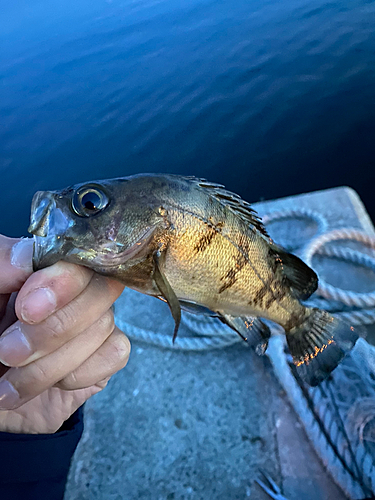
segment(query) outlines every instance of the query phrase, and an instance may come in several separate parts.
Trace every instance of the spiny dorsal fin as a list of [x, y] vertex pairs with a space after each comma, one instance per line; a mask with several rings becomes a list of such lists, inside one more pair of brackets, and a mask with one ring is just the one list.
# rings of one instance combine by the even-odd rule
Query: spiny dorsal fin
[[267, 231], [257, 213], [251, 206], [249, 203], [244, 200], [237, 194], [227, 190], [223, 185], [210, 182], [200, 178], [190, 177], [185, 177], [186, 180], [193, 181], [197, 186], [197, 187], [205, 189], [207, 193], [223, 205], [227, 206], [230, 210], [238, 216], [245, 222], [249, 224], [269, 239]]

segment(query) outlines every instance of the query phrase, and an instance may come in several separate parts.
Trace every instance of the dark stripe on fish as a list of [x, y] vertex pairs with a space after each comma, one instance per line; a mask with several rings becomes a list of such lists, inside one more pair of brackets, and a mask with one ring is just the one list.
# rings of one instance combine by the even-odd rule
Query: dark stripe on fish
[[281, 262], [280, 256], [271, 248], [268, 251], [268, 261], [271, 269], [273, 273], [276, 273], [276, 271]]
[[203, 234], [194, 248], [194, 249], [197, 253], [205, 251], [211, 243], [213, 239], [217, 234], [221, 232], [222, 227], [224, 226], [224, 222], [219, 222], [215, 225], [208, 223], [206, 223], [208, 227], [206, 232]]
[[[230, 287], [237, 281], [236, 274], [235, 270], [232, 268], [233, 269], [229, 270], [225, 277], [228, 281], [221, 286], [218, 292], [220, 294]], [[224, 276], [223, 278], [220, 279], [224, 279]]]
[[271, 290], [271, 294], [269, 298], [267, 300], [264, 307], [268, 310], [272, 304], [276, 301], [280, 301], [281, 300], [285, 297], [286, 293], [286, 291], [285, 287], [281, 286], [280, 284], [276, 283], [276, 288], [275, 290]]
[[[252, 246], [256, 243], [252, 240], [249, 242], [244, 234], [237, 235], [237, 241], [226, 234], [222, 236], [233, 245], [244, 258], [246, 262], [252, 269], [256, 277], [263, 282], [261, 277], [255, 266], [252, 262], [249, 255], [252, 248]], [[215, 226], [212, 222], [212, 220], [209, 221], [200, 215], [184, 207], [183, 212], [187, 213], [201, 222], [207, 225], [212, 228], [217, 227], [219, 233], [221, 228], [224, 224], [222, 221]], [[258, 301], [265, 296], [267, 292], [270, 288], [269, 283], [264, 283], [265, 289], [261, 297]], [[177, 210], [181, 211], [181, 207], [175, 204], [169, 202], [169, 206]], [[249, 305], [257, 305], [257, 298], [255, 301], [251, 300], [249, 301]], [[222, 293], [227, 288], [225, 285], [225, 288], [221, 287], [218, 293]], [[270, 238], [270, 244], [272, 244], [272, 240]], [[280, 306], [285, 309], [282, 305]], [[230, 287], [233, 283], [229, 285]]]
[[237, 275], [241, 270], [243, 268], [247, 261], [246, 257], [242, 254], [238, 253], [234, 267], [232, 267], [223, 277], [222, 275], [221, 281], [226, 281], [220, 288], [218, 292], [220, 294], [224, 291], [232, 286], [237, 280]]
[[250, 300], [249, 304], [252, 305], [258, 306], [269, 291], [269, 283], [266, 282], [261, 288], [256, 291], [255, 296], [252, 300]]
[[200, 238], [194, 249], [197, 253], [205, 251], [207, 248], [211, 243], [213, 239], [217, 234], [217, 232], [213, 228], [209, 228], [207, 232]]

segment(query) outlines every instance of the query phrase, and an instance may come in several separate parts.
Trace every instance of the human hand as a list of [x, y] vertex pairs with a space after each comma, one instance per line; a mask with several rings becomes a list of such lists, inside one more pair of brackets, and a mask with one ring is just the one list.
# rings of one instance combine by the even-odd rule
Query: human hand
[[21, 240], [0, 236], [0, 431], [16, 433], [53, 433], [90, 397], [104, 388], [111, 376], [126, 365], [130, 351], [130, 344], [126, 336], [115, 326], [111, 306], [125, 287], [118, 282], [99, 275], [86, 268], [60, 261], [52, 266], [33, 273], [31, 264], [32, 252], [32, 239]]

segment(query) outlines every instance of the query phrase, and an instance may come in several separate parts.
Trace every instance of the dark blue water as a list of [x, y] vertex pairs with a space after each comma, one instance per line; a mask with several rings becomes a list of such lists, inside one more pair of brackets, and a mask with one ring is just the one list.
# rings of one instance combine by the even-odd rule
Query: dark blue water
[[53, 189], [81, 181], [144, 172], [169, 172], [199, 175], [224, 184], [251, 202], [340, 185], [350, 185], [359, 192], [373, 218], [375, 213], [375, 1], [341, 0], [330, 2], [319, 0], [102, 0], [14, 0], [0, 3], [0, 232], [12, 235], [26, 234], [31, 197], [37, 189]]

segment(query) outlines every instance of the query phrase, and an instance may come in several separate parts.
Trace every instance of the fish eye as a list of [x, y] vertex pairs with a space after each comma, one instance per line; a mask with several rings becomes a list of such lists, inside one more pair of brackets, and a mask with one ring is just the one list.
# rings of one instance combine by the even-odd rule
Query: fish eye
[[109, 199], [106, 193], [100, 188], [94, 185], [85, 185], [85, 186], [78, 188], [74, 194], [72, 200], [72, 209], [77, 215], [85, 217], [89, 217], [95, 215], [103, 210], [107, 207], [109, 203]]

